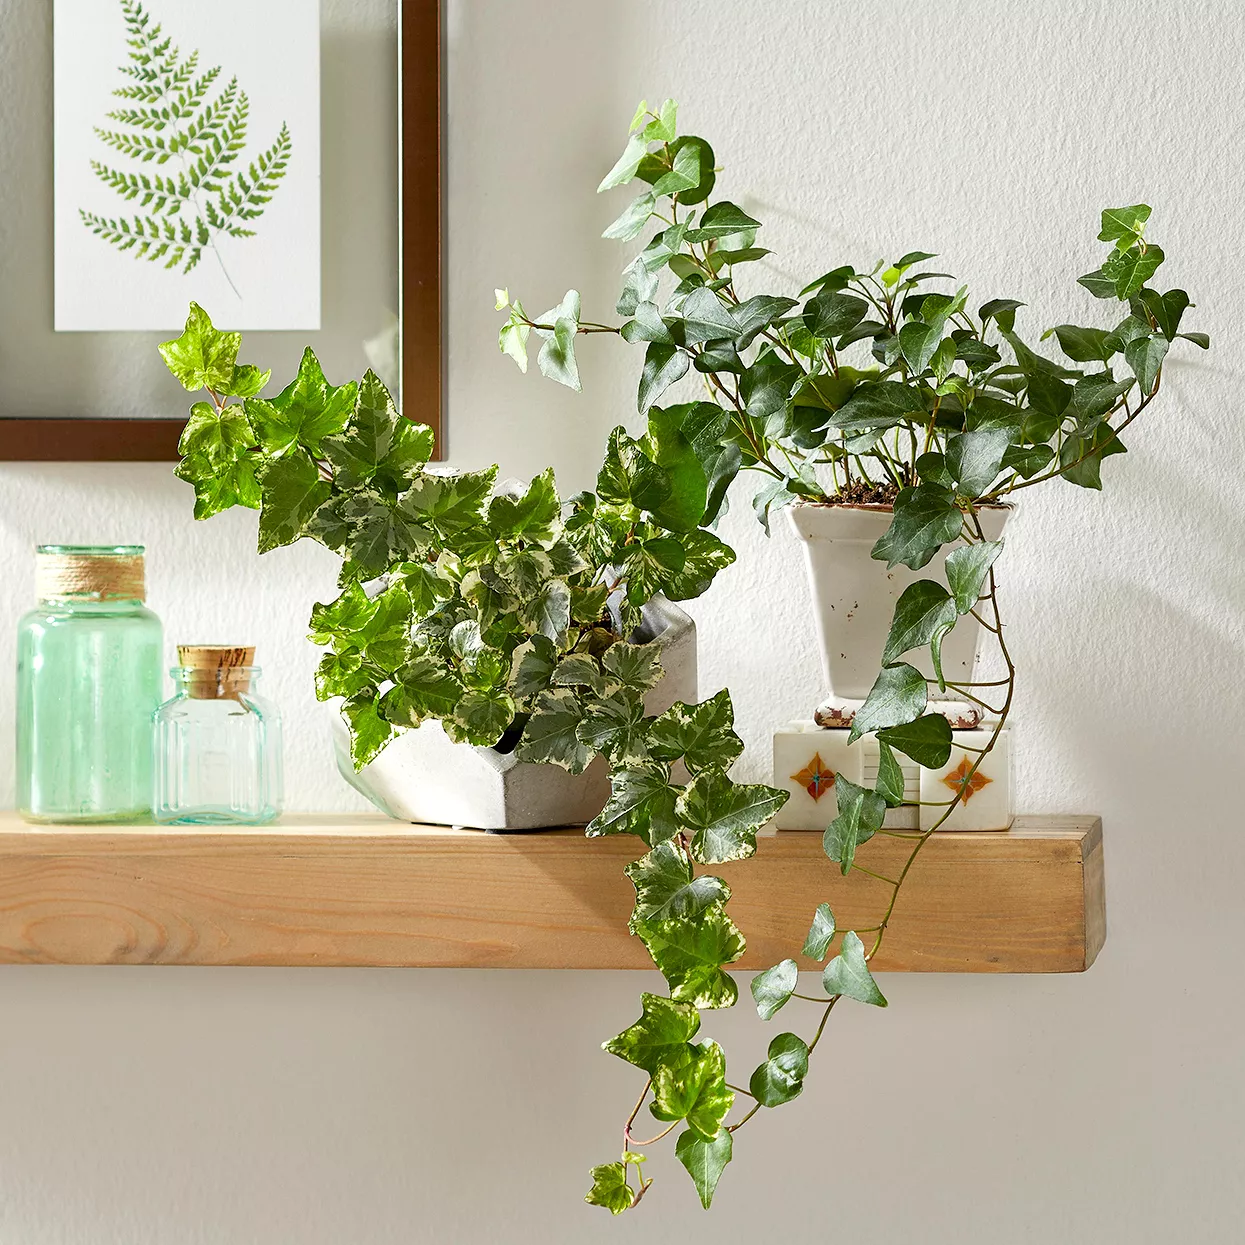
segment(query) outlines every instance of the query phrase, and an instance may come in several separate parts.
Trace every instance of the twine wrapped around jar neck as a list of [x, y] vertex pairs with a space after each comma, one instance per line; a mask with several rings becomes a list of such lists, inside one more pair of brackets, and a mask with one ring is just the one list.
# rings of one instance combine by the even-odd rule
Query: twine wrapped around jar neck
[[59, 546], [39, 546], [36, 551], [36, 594], [39, 600], [145, 601], [144, 549], [140, 546], [123, 546], [96, 549]]
[[205, 700], [218, 699], [236, 699], [250, 690], [255, 652], [254, 646], [179, 645], [177, 650], [185, 691], [193, 699]]

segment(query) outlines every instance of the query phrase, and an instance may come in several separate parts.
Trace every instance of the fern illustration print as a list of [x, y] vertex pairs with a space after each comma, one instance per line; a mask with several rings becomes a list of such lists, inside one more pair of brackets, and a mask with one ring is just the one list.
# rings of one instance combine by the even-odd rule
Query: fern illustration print
[[275, 141], [248, 163], [245, 156], [250, 100], [235, 76], [221, 87], [222, 66], [202, 67], [197, 49], [185, 56], [138, 0], [119, 0], [128, 33], [129, 63], [120, 68], [127, 81], [112, 93], [123, 103], [107, 114], [114, 128], [95, 127], [97, 137], [132, 166], [127, 169], [93, 159], [90, 167], [103, 182], [142, 213], [107, 217], [81, 209], [82, 222], [100, 239], [135, 257], [189, 273], [211, 251], [234, 292], [240, 297], [217, 243], [224, 237], [239, 239], [255, 237], [256, 225], [286, 173], [293, 149], [289, 128], [284, 122]]

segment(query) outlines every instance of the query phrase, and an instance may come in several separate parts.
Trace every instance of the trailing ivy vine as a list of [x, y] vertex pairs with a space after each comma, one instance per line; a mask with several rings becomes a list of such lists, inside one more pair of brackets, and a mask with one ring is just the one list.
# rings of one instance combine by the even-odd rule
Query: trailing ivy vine
[[[206, 391], [182, 434], [180, 475], [194, 485], [199, 519], [237, 504], [259, 509], [259, 551], [311, 537], [342, 556], [339, 597], [312, 610], [312, 639], [328, 649], [317, 674], [317, 695], [342, 699], [356, 766], [366, 765], [397, 732], [434, 718], [457, 741], [515, 749], [520, 758], [580, 772], [599, 754], [611, 765], [611, 796], [587, 835], [634, 834], [645, 850], [626, 870], [637, 896], [630, 924], [667, 982], [667, 995], [642, 994], [640, 1018], [604, 1046], [644, 1074], [641, 1092], [623, 1127], [619, 1158], [594, 1167], [588, 1201], [620, 1214], [648, 1193], [644, 1150], [677, 1130], [673, 1151], [708, 1208], [742, 1126], [798, 1096], [834, 1009], [844, 1000], [886, 1006], [869, 965], [882, 946], [904, 882], [931, 834], [885, 829], [885, 810], [905, 803], [897, 751], [930, 768], [946, 764], [953, 741], [947, 719], [927, 710], [931, 685], [988, 712], [994, 731], [939, 819], [949, 817], [1008, 717], [1015, 678], [993, 571], [1003, 543], [985, 539], [980, 512], [1053, 478], [1098, 489], [1102, 459], [1124, 450], [1119, 435], [1157, 395], [1166, 350], [1180, 337], [1206, 348], [1205, 335], [1179, 331], [1188, 296], [1148, 287], [1163, 252], [1144, 237], [1148, 206], [1104, 211], [1100, 238], [1111, 246], [1103, 266], [1080, 280], [1094, 295], [1126, 304], [1128, 314], [1110, 330], [1063, 324], [1050, 331], [1073, 368], [1034, 351], [1014, 332], [1019, 301], [995, 298], [970, 313], [966, 290], [926, 292], [947, 276], [915, 269], [933, 256], [915, 252], [866, 272], [841, 265], [792, 296], [740, 290], [748, 266], [769, 253], [755, 244], [760, 224], [730, 201], [710, 202], [719, 172], [707, 141], [677, 134], [675, 104], [638, 109], [625, 150], [600, 189], [639, 180], [649, 186], [605, 233], [624, 241], [654, 231], [625, 271], [616, 325], [583, 319], [577, 292], [535, 318], [503, 290], [501, 346], [525, 371], [533, 333], [541, 372], [577, 389], [576, 338], [585, 333], [615, 334], [645, 349], [637, 402], [644, 432], [612, 431], [595, 490], [561, 502], [550, 471], [523, 485], [496, 487], [496, 469], [445, 475], [429, 470], [430, 430], [403, 420], [377, 376], [334, 387], [309, 349], [294, 381], [273, 399], [258, 397], [270, 376], [237, 363], [240, 335], [218, 331], [195, 305], [182, 336], [160, 350], [186, 389]], [[823, 837], [829, 860], [872, 877], [888, 890], [873, 928], [841, 931], [828, 903], [816, 908], [801, 954], [823, 965], [821, 999], [799, 993], [794, 955], [753, 978], [753, 1001], [766, 1022], [794, 998], [818, 1007], [806, 1037], [781, 1032], [744, 1086], [729, 1079], [725, 1051], [700, 1033], [701, 1015], [737, 1002], [731, 970], [746, 945], [729, 912], [730, 889], [711, 867], [750, 856], [786, 793], [728, 776], [742, 749], [728, 692], [646, 716], [643, 696], [661, 676], [659, 644], [637, 642], [642, 606], [658, 595], [678, 602], [701, 595], [735, 554], [711, 529], [726, 510], [728, 486], [745, 469], [764, 477], [752, 505], [763, 523], [783, 504], [890, 500], [894, 517], [873, 556], [920, 570], [948, 545], [945, 583], [922, 578], [899, 597], [874, 688], [856, 714], [850, 738], [876, 734], [881, 763], [872, 789], [837, 778], [838, 813]], [[985, 683], [945, 680], [940, 645], [960, 619], [971, 616], [996, 641], [1007, 677]], [[910, 841], [904, 865], [890, 878], [856, 862], [857, 849], [877, 834]], [[703, 380], [703, 399], [657, 406], [669, 387], [690, 374]], [[929, 681], [902, 657], [928, 646], [937, 677]], [[645, 1107], [661, 1127], [647, 1139], [637, 1123]]]

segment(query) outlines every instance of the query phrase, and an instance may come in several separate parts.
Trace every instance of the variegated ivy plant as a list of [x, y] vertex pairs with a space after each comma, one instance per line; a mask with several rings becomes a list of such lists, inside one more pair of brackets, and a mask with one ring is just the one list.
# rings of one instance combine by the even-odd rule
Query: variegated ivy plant
[[[972, 613], [998, 641], [1008, 676], [994, 683], [942, 685], [1006, 718], [1014, 682], [992, 570], [1001, 545], [984, 539], [978, 511], [1047, 478], [1098, 488], [1101, 459], [1122, 449], [1117, 435], [1155, 396], [1167, 347], [1177, 333], [1187, 297], [1146, 287], [1162, 253], [1143, 238], [1147, 207], [1104, 212], [1102, 238], [1114, 245], [1101, 270], [1081, 280], [1093, 293], [1126, 301], [1130, 314], [1111, 331], [1064, 325], [1053, 331], [1075, 370], [1036, 354], [1014, 334], [1015, 300], [993, 300], [971, 316], [965, 294], [920, 293], [937, 274], [913, 273], [922, 253], [862, 274], [845, 265], [812, 282], [799, 296], [737, 293], [735, 270], [760, 258], [755, 221], [731, 202], [709, 203], [717, 173], [705, 140], [676, 135], [673, 103], [639, 109], [625, 153], [601, 188], [641, 179], [650, 186], [606, 233], [629, 240], [656, 222], [651, 240], [626, 270], [617, 326], [583, 320], [577, 293], [534, 320], [502, 290], [502, 347], [525, 367], [529, 334], [541, 337], [540, 370], [576, 388], [575, 340], [580, 333], [615, 333], [646, 345], [639, 397], [644, 433], [612, 432], [595, 490], [561, 503], [548, 471], [524, 487], [496, 489], [494, 472], [430, 472], [431, 432], [401, 418], [377, 376], [333, 387], [309, 350], [294, 381], [273, 399], [258, 397], [270, 376], [237, 363], [240, 335], [221, 332], [194, 306], [183, 335], [160, 350], [186, 389], [206, 391], [182, 434], [180, 476], [195, 485], [197, 518], [238, 504], [258, 509], [260, 552], [310, 537], [342, 555], [340, 596], [312, 609], [312, 639], [328, 648], [316, 678], [321, 699], [341, 697], [360, 767], [401, 730], [437, 718], [456, 741], [516, 748], [518, 756], [579, 771], [597, 754], [610, 762], [612, 795], [587, 834], [633, 833], [646, 849], [626, 870], [637, 895], [630, 925], [667, 981], [668, 995], [643, 994], [640, 1019], [604, 1045], [644, 1073], [643, 1089], [623, 1128], [620, 1158], [594, 1167], [588, 1201], [620, 1214], [647, 1194], [643, 1148], [678, 1130], [674, 1148], [707, 1208], [743, 1125], [797, 1096], [832, 1012], [843, 999], [886, 1005], [870, 971], [907, 875], [929, 835], [884, 830], [885, 808], [903, 803], [903, 778], [893, 748], [926, 765], [944, 764], [951, 745], [946, 719], [926, 712], [928, 683], [902, 655], [940, 640], [959, 618]], [[703, 1013], [734, 1004], [738, 990], [727, 969], [744, 954], [744, 936], [728, 915], [729, 886], [703, 867], [748, 857], [786, 793], [733, 781], [727, 773], [741, 751], [728, 692], [646, 717], [642, 697], [661, 675], [657, 647], [632, 642], [642, 606], [657, 594], [679, 601], [699, 596], [735, 555], [712, 530], [732, 481], [747, 468], [767, 477], [754, 505], [760, 518], [792, 500], [894, 499], [894, 519], [875, 556], [919, 569], [948, 544], [947, 586], [923, 579], [899, 600], [877, 683], [854, 723], [853, 736], [876, 730], [882, 764], [873, 790], [837, 779], [838, 814], [824, 835], [827, 856], [889, 888], [873, 927], [840, 931], [827, 903], [816, 909], [801, 954], [823, 966], [821, 1000], [798, 993], [795, 957], [756, 975], [751, 992], [764, 1021], [796, 997], [820, 1009], [809, 1037], [780, 1033], [745, 1086], [729, 1079], [723, 1048], [698, 1034]], [[903, 869], [891, 879], [855, 862], [857, 848], [879, 833], [912, 839]], [[693, 369], [706, 382], [706, 399], [658, 407], [662, 393]], [[637, 1120], [646, 1103], [662, 1128], [641, 1142]], [[658, 297], [667, 271], [677, 284]]]

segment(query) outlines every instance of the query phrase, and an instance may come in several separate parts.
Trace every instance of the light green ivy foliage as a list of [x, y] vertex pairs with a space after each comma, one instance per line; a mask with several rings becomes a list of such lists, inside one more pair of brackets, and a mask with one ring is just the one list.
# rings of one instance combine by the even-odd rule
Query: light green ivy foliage
[[[733, 781], [727, 773], [741, 751], [728, 692], [654, 716], [645, 714], [644, 696], [662, 677], [658, 644], [629, 642], [650, 599], [684, 600], [700, 595], [735, 554], [703, 527], [713, 443], [695, 444], [677, 431], [684, 412], [654, 410], [644, 437], [613, 432], [595, 490], [561, 503], [550, 470], [520, 488], [496, 490], [495, 470], [452, 474], [429, 471], [432, 432], [399, 416], [383, 384], [371, 371], [358, 383], [332, 386], [309, 349], [294, 380], [275, 398], [259, 398], [270, 374], [237, 362], [241, 336], [216, 330], [203, 308], [193, 305], [182, 336], [159, 347], [171, 371], [188, 390], [203, 390], [181, 437], [178, 475], [194, 485], [198, 519], [239, 504], [258, 509], [260, 553], [310, 537], [341, 555], [340, 596], [312, 609], [310, 638], [329, 649], [316, 674], [320, 699], [342, 697], [356, 766], [367, 764], [401, 730], [437, 718], [453, 740], [515, 748], [517, 757], [580, 772], [599, 754], [610, 762], [612, 795], [586, 832], [591, 836], [632, 833], [649, 849], [627, 869], [637, 894], [631, 924], [670, 985], [662, 1015], [694, 1030], [701, 1009], [731, 1006], [737, 987], [725, 969], [744, 952], [744, 938], [727, 913], [728, 886], [700, 867], [748, 857], [756, 851], [756, 833], [786, 800], [786, 792]], [[618, 1055], [652, 1068], [657, 1118], [687, 1124], [677, 1150], [707, 1199], [731, 1144], [722, 1122], [733, 1101], [720, 1048], [710, 1042], [636, 1055], [645, 1042], [633, 1029], [615, 1039]], [[620, 1210], [632, 1199], [611, 1164], [595, 1175], [603, 1203]]]
[[[542, 341], [537, 363], [545, 376], [579, 390], [575, 345], [579, 334], [613, 333], [644, 350], [636, 407], [662, 438], [653, 459], [678, 481], [677, 445], [702, 467], [707, 488], [700, 524], [712, 526], [725, 509], [727, 488], [742, 469], [765, 477], [752, 506], [767, 530], [773, 509], [797, 501], [893, 500], [893, 521], [872, 552], [889, 566], [923, 567], [949, 545], [944, 583], [922, 578], [898, 600], [876, 683], [855, 719], [850, 738], [875, 733], [881, 758], [873, 789], [837, 779], [838, 815], [825, 832], [825, 852], [847, 874], [858, 847], [881, 829], [887, 809], [903, 803], [903, 777], [895, 750], [930, 768], [947, 763], [952, 739], [946, 717], [926, 712], [931, 682], [959, 697], [976, 694], [943, 678], [940, 648], [956, 622], [988, 600], [1002, 645], [992, 567], [1003, 545], [984, 539], [980, 510], [1007, 504], [1012, 493], [1058, 477], [1087, 489], [1100, 489], [1102, 460], [1125, 449], [1119, 435], [1157, 395], [1167, 350], [1180, 338], [1207, 349], [1205, 334], [1180, 331], [1189, 298], [1181, 289], [1161, 293], [1148, 285], [1165, 256], [1144, 234], [1151, 208], [1141, 205], [1103, 211], [1099, 238], [1111, 248], [1101, 267], [1078, 281], [1097, 298], [1124, 303], [1126, 314], [1109, 328], [1061, 324], [1049, 330], [1066, 361], [1052, 360], [1025, 343], [1014, 329], [1019, 300], [991, 299], [971, 313], [966, 286], [921, 266], [935, 256], [917, 251], [864, 270], [842, 264], [791, 295], [758, 289], [747, 275], [770, 252], [756, 245], [760, 223], [732, 201], [713, 199], [719, 170], [706, 140], [676, 133], [676, 104], [668, 100], [656, 111], [638, 108], [624, 151], [598, 190], [639, 182], [645, 187], [603, 234], [623, 242], [649, 236], [624, 271], [616, 326], [583, 319], [577, 291], [535, 319], [503, 289], [496, 308], [508, 312], [499, 345], [526, 372], [531, 334]], [[692, 1042], [700, 1009], [733, 1003], [735, 990], [723, 968], [742, 953], [743, 942], [720, 908], [726, 884], [692, 874], [691, 862], [731, 858], [711, 833], [686, 837], [696, 824], [693, 792], [720, 780], [699, 774], [676, 802], [662, 772], [618, 774], [612, 800], [591, 831], [622, 827], [647, 839], [653, 850], [629, 871], [640, 895], [633, 924], [665, 969], [671, 997], [645, 996], [640, 1021], [605, 1047], [648, 1072], [656, 1118], [687, 1108], [676, 1150], [708, 1207], [740, 1122], [726, 1125], [716, 1045]], [[841, 998], [886, 1005], [868, 969], [894, 905], [902, 874], [871, 951], [853, 931], [839, 931], [825, 903], [815, 912], [803, 954], [824, 963], [825, 1016]], [[781, 1033], [748, 1084], [755, 1109], [783, 1104], [800, 1093], [813, 1042]], [[619, 1214], [648, 1190], [630, 1147], [620, 1161], [595, 1168], [588, 1200]], [[755, 977], [752, 994], [766, 1021], [793, 997], [798, 967], [791, 958]], [[704, 911], [695, 943], [672, 950], [664, 940], [664, 918], [674, 909]], [[662, 408], [655, 404], [686, 376], [703, 382], [704, 399]], [[903, 657], [928, 647], [936, 677], [929, 681]], [[1009, 674], [999, 728], [1010, 705], [1013, 667], [1004, 647]], [[680, 1086], [677, 1107], [668, 1101], [672, 1079]], [[750, 803], [737, 787], [725, 799]]]
[[96, 236], [132, 256], [189, 273], [210, 249], [225, 268], [215, 244], [218, 238], [248, 239], [286, 173], [292, 151], [292, 138], [284, 124], [272, 144], [244, 165], [250, 104], [236, 77], [213, 94], [222, 67], [200, 68], [198, 50], [185, 57], [137, 0], [120, 0], [129, 49], [129, 63], [121, 68], [127, 84], [112, 92], [124, 102], [107, 114], [117, 128], [96, 128], [98, 139], [138, 167], [130, 171], [92, 160], [91, 166], [97, 177], [120, 197], [145, 209], [146, 215], [106, 217], [80, 209], [82, 221]]

